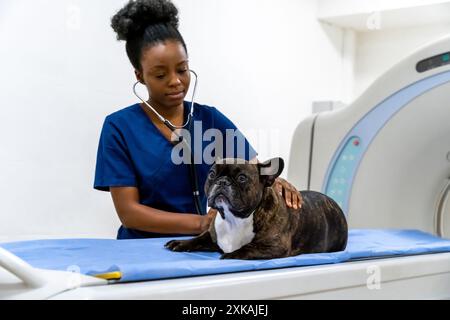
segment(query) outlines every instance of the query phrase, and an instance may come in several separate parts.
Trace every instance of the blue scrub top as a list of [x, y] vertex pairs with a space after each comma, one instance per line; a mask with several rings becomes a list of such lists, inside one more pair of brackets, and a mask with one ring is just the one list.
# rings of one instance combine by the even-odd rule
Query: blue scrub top
[[[138, 188], [141, 204], [165, 211], [181, 213], [196, 213], [192, 190], [188, 164], [174, 164], [170, 156], [175, 145], [165, 138], [138, 103], [132, 105], [107, 116], [104, 122], [99, 142], [95, 174], [94, 189], [108, 192], [110, 187], [126, 186]], [[247, 160], [252, 159], [257, 156], [256, 152], [239, 130], [237, 132], [245, 142], [245, 150], [238, 150], [238, 143], [235, 137], [234, 150], [227, 150], [226, 135], [226, 129], [237, 130], [236, 126], [216, 108], [194, 103], [194, 121], [201, 121], [202, 145], [202, 154], [206, 147], [211, 151], [211, 141], [203, 141], [203, 134], [206, 130], [214, 128], [221, 131], [223, 137], [223, 157], [243, 158]], [[163, 234], [146, 232], [120, 226], [117, 236], [118, 239], [127, 239], [157, 237], [180, 236], [173, 234]], [[201, 203], [205, 210], [207, 206], [207, 201], [203, 186], [206, 181], [208, 172], [212, 164], [207, 164], [203, 158], [201, 164], [196, 164]], [[190, 102], [184, 101], [184, 118], [186, 121], [190, 108]], [[192, 142], [201, 131], [192, 129]]]

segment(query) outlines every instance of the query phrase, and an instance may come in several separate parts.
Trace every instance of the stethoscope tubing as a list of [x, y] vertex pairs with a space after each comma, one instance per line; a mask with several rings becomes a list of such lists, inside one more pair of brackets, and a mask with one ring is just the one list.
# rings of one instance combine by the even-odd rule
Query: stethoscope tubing
[[181, 129], [186, 127], [189, 123], [191, 119], [193, 116], [193, 109], [195, 96], [198, 82], [198, 77], [196, 72], [190, 69], [188, 70], [195, 76], [195, 80], [194, 85], [191, 101], [190, 111], [185, 123], [181, 126], [176, 126], [172, 124], [172, 123], [157, 112], [151, 105], [151, 104], [144, 100], [137, 92], [136, 87], [140, 82], [141, 81], [137, 81], [133, 86], [133, 91], [136, 96], [149, 108], [154, 112], [157, 116], [167, 127], [173, 131], [177, 129]]
[[186, 122], [181, 126], [175, 126], [168, 120], [161, 115], [146, 101], [136, 92], [136, 86], [141, 82], [137, 81], [133, 86], [133, 92], [146, 106], [150, 108], [165, 125], [177, 136], [178, 140], [185, 144], [190, 154], [190, 167], [191, 185], [194, 198], [194, 204], [195, 204], [197, 213], [201, 215], [205, 214], [202, 209], [198, 184], [197, 177], [196, 169], [194, 161], [194, 156], [191, 147], [188, 142], [177, 134], [175, 130], [184, 128], [187, 126], [190, 133], [192, 131], [193, 113], [194, 102], [198, 81], [198, 76], [196, 72], [192, 70], [188, 70], [195, 76], [195, 81], [191, 101], [190, 111], [187, 118]]

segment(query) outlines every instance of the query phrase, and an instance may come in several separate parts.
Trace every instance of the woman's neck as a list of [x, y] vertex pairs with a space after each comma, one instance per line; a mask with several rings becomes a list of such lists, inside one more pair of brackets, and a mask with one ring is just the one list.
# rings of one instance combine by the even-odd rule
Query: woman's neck
[[[163, 117], [172, 123], [177, 126], [182, 125], [184, 118], [184, 108], [183, 104], [169, 108], [162, 107], [155, 103], [152, 103], [149, 99], [148, 103]], [[142, 103], [141, 105], [154, 122], [156, 121], [160, 121], [159, 118], [146, 104]]]

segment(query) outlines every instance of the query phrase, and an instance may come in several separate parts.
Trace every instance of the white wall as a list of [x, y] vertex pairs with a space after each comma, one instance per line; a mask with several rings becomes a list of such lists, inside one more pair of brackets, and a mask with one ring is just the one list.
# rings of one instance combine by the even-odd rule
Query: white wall
[[344, 63], [343, 83], [344, 87], [342, 98], [345, 103], [350, 103], [360, 95], [379, 77], [399, 61], [425, 45], [449, 34], [450, 26], [450, 0], [384, 0], [370, 1], [348, 0], [317, 0], [317, 18], [324, 23], [338, 27], [344, 32], [342, 56]]
[[356, 50], [354, 65], [354, 85], [353, 96], [356, 97], [363, 93], [366, 88], [393, 65], [419, 48], [450, 33], [450, 23], [442, 24], [425, 25], [414, 27], [374, 30], [365, 32], [357, 33], [355, 46]]
[[[82, 0], [1, 0], [0, 5], [0, 140], [0, 170], [1, 184], [0, 239], [32, 237], [75, 236], [114, 237], [119, 224], [109, 194], [92, 189], [98, 140], [103, 119], [108, 114], [136, 102], [131, 90], [135, 77], [125, 54], [124, 42], [117, 42], [108, 20], [127, 1], [123, 0], [94, 1]], [[316, 1], [276, 0], [177, 0], [181, 18], [180, 27], [189, 48], [191, 65], [200, 75], [197, 101], [218, 107], [245, 132], [260, 153], [260, 159], [281, 155], [288, 161], [290, 140], [296, 125], [310, 113], [312, 100], [339, 99], [343, 91], [340, 80], [344, 63], [341, 58], [343, 32], [339, 29], [319, 24], [315, 19]]]
[[289, 144], [293, 131], [300, 120], [310, 114], [312, 100], [326, 98], [339, 98], [341, 93], [340, 80], [342, 69], [342, 62], [340, 57], [342, 32], [337, 28], [321, 25], [316, 20], [316, 1], [305, 1], [285, 0], [281, 1], [255, 0], [196, 0], [192, 1], [178, 0], [181, 17], [181, 30], [189, 47], [191, 67], [197, 70], [200, 76], [201, 85], [198, 92], [199, 102], [216, 106], [234, 121], [241, 130], [245, 132], [260, 154], [260, 159], [281, 155], [287, 162], [289, 154]]

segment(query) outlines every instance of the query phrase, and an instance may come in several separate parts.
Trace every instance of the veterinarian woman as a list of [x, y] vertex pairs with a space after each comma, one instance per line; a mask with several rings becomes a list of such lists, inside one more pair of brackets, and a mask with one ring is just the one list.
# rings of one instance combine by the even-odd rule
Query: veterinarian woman
[[[137, 103], [108, 115], [104, 122], [98, 148], [94, 188], [98, 190], [110, 191], [118, 215], [122, 223], [117, 235], [117, 239], [141, 238], [198, 234], [207, 230], [216, 213], [212, 208], [205, 216], [197, 214], [193, 195], [189, 163], [175, 164], [171, 156], [176, 143], [171, 140], [172, 130], [144, 103]], [[179, 129], [189, 121], [190, 103], [184, 100], [191, 82], [186, 45], [178, 30], [178, 10], [169, 0], [138, 0], [129, 2], [113, 16], [111, 26], [117, 34], [117, 40], [126, 40], [126, 51], [138, 81], [147, 88], [149, 97], [148, 103], [158, 113]], [[216, 108], [194, 103], [193, 120], [197, 123], [201, 121], [202, 135], [208, 129], [217, 129], [225, 136], [227, 128], [237, 130], [235, 125]], [[283, 191], [288, 205], [293, 207], [301, 205], [301, 197], [294, 187], [281, 178], [275, 182], [279, 192]], [[203, 189], [211, 163], [196, 164], [196, 172], [202, 208], [206, 208], [206, 198]], [[256, 162], [256, 152], [244, 137], [245, 145], [245, 159]], [[240, 150], [226, 150], [224, 146], [223, 155], [231, 155], [237, 158]], [[208, 145], [203, 142], [203, 149]]]

